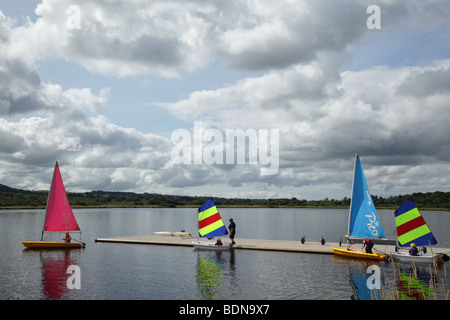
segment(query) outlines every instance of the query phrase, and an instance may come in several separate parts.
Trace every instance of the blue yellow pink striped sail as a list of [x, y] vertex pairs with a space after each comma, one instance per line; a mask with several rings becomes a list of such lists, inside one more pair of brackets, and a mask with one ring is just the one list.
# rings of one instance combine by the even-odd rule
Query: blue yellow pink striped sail
[[229, 233], [228, 232], [213, 200], [210, 197], [198, 210], [198, 221], [199, 233], [200, 237], [210, 238], [214, 237], [223, 236]]
[[416, 206], [411, 197], [410, 196], [395, 212], [395, 220], [397, 231], [397, 238], [400, 246], [409, 246], [412, 242], [416, 245], [430, 245], [437, 244], [436, 240]]

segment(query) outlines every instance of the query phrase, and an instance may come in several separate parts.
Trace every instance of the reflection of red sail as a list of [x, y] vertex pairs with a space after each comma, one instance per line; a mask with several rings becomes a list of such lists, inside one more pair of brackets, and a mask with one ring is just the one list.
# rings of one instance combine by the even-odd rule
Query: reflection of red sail
[[56, 163], [55, 168], [50, 191], [48, 198], [44, 227], [44, 231], [79, 231], [80, 229], [74, 216], [67, 197], [57, 162]]
[[[414, 300], [425, 300], [430, 297], [429, 286], [431, 277], [426, 273], [418, 273], [417, 277], [412, 274], [402, 271], [400, 274], [400, 278], [398, 282], [398, 288], [401, 293], [402, 291], [402, 299], [407, 300], [413, 299]], [[433, 277], [433, 279], [433, 285], [435, 282]]]
[[41, 256], [42, 262], [42, 270], [43, 276], [42, 280], [43, 288], [43, 292], [46, 299], [56, 300], [65, 298], [69, 291], [67, 287], [67, 280], [70, 275], [66, 273], [68, 267], [76, 262], [70, 258], [70, 251], [65, 250], [61, 258], [61, 252], [56, 252], [49, 253], [44, 256]]

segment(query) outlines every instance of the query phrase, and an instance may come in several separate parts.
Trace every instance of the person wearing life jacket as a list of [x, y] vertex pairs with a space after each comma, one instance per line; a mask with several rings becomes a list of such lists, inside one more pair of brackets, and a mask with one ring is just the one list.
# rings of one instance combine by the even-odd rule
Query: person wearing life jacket
[[71, 241], [71, 237], [69, 233], [69, 231], [66, 231], [65, 237], [61, 240], [64, 240], [65, 243], [70, 243]]
[[413, 243], [411, 243], [410, 246], [411, 247], [409, 251], [409, 254], [412, 256], [418, 256], [418, 250], [415, 244]]
[[216, 241], [215, 245], [218, 246], [222, 246], [223, 244], [220, 238]]
[[361, 250], [365, 247], [366, 249], [366, 253], [368, 253], [372, 254], [372, 249], [374, 245], [374, 243], [369, 239], [365, 239], [363, 245], [362, 249]]

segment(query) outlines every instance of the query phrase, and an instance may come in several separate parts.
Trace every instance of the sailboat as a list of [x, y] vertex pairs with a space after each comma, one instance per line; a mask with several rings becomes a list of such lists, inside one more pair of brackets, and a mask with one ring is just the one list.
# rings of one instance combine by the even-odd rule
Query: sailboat
[[40, 241], [22, 241], [23, 245], [28, 248], [36, 248], [40, 249], [45, 248], [80, 248], [85, 246], [85, 244], [81, 242], [52, 242], [44, 241], [44, 234], [49, 233], [79, 232], [81, 235], [81, 232], [73, 213], [67, 197], [59, 169], [58, 162], [56, 162], [53, 176], [50, 191], [48, 196], [45, 220]]
[[[220, 237], [228, 234], [228, 230], [227, 230], [215, 204], [212, 198], [209, 198], [198, 210], [198, 225], [199, 237], [210, 239], [216, 237]], [[206, 242], [198, 240], [192, 242], [193, 246], [198, 249], [217, 250], [230, 250], [230, 243], [223, 243], [219, 245], [214, 242]]]
[[342, 256], [367, 259], [384, 260], [386, 256], [385, 254], [362, 252], [350, 249], [350, 239], [380, 239], [387, 240], [382, 227], [374, 205], [372, 199], [365, 177], [358, 154], [356, 153], [355, 158], [355, 162], [352, 193], [351, 203], [350, 207], [348, 225], [347, 244], [347, 248], [341, 248], [331, 247], [334, 254]]
[[[410, 197], [398, 208], [394, 211], [398, 245], [402, 247], [409, 247], [413, 242], [415, 246], [424, 246], [437, 244], [437, 241], [416, 206], [412, 198]], [[396, 251], [392, 253], [393, 261], [408, 262], [417, 262], [432, 263], [433, 259], [437, 259], [437, 255], [429, 253], [421, 253], [417, 256], [413, 256], [409, 255], [409, 252], [402, 252]]]

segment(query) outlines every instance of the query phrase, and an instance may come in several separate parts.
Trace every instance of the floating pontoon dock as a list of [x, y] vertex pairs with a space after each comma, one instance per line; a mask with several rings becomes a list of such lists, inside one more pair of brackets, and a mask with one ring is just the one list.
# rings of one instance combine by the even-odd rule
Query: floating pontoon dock
[[[305, 242], [303, 245], [300, 240], [296, 241], [280, 240], [250, 239], [246, 238], [235, 238], [236, 245], [232, 248], [238, 249], [260, 250], [310, 253], [333, 254], [331, 247], [338, 247], [340, 243], [331, 242], [327, 242], [323, 245], [319, 242]], [[127, 236], [109, 238], [96, 238], [94, 242], [119, 243], [142, 244], [155, 245], [168, 245], [193, 247], [192, 242], [197, 237], [186, 237], [176, 236], [156, 235], [149, 235]], [[394, 250], [394, 246], [390, 245], [386, 246], [380, 244], [375, 246], [375, 249], [385, 252], [390, 252]], [[357, 243], [352, 246], [353, 249], [360, 249], [362, 244]], [[346, 243], [342, 243], [342, 247], [346, 247]], [[229, 239], [222, 239], [228, 243]], [[450, 248], [444, 252], [450, 252]]]

